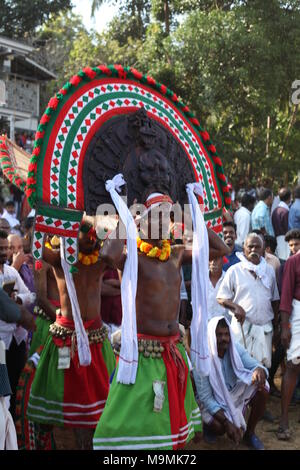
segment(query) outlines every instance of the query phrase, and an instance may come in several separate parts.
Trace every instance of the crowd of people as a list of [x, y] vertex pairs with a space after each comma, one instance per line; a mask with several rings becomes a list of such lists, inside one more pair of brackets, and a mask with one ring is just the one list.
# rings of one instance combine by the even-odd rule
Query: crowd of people
[[[240, 440], [240, 433], [231, 428], [236, 419], [233, 410], [242, 409], [249, 403], [248, 391], [240, 395], [240, 367], [252, 371], [259, 365], [264, 371], [263, 378], [268, 380], [271, 395], [281, 398], [281, 412], [280, 423], [276, 434], [279, 440], [289, 440], [291, 436], [288, 420], [288, 409], [292, 398], [297, 396], [297, 386], [300, 369], [299, 307], [300, 293], [300, 264], [299, 260], [300, 238], [300, 187], [296, 186], [292, 192], [289, 188], [281, 188], [275, 198], [271, 189], [263, 189], [257, 198], [255, 193], [244, 191], [235, 205], [235, 210], [228, 214], [223, 224], [223, 238], [230, 251], [228, 255], [209, 261], [209, 294], [208, 298], [209, 338], [212, 355], [222, 359], [222, 371], [227, 391], [216, 380], [220, 361], [212, 361], [212, 377], [201, 378], [195, 373], [195, 380], [200, 406], [203, 410], [204, 438], [211, 442], [217, 434], [225, 433], [234, 440]], [[263, 449], [263, 444], [255, 434], [254, 429], [259, 419], [263, 418], [274, 421], [272, 416], [265, 408], [266, 398], [264, 393], [253, 402], [258, 409], [250, 415], [244, 439], [256, 449]], [[274, 377], [281, 366], [282, 382], [281, 391], [275, 386]], [[232, 352], [228, 356], [224, 353], [234, 341], [238, 356]], [[224, 410], [231, 416], [229, 425], [224, 428]], [[236, 358], [233, 364], [227, 365], [235, 357], [240, 356], [242, 362], [237, 369]], [[181, 322], [187, 325], [190, 319], [186, 316], [182, 316]], [[222, 344], [222, 331], [225, 337]], [[220, 387], [224, 394], [217, 391]], [[217, 341], [220, 334], [220, 345]], [[220, 322], [216, 323], [216, 317]]]
[[[224, 433], [238, 446], [243, 440], [250, 448], [262, 450], [264, 445], [255, 432], [258, 421], [265, 417], [269, 392], [281, 398], [281, 415], [277, 438], [285, 441], [291, 438], [288, 420], [288, 409], [297, 385], [300, 367], [300, 186], [293, 189], [281, 188], [276, 203], [271, 189], [263, 189], [258, 195], [244, 191], [234, 211], [224, 213], [223, 241], [212, 230], [207, 231], [207, 242], [209, 247], [208, 292], [201, 297], [201, 302], [207, 301], [207, 333], [210, 364], [209, 374], [202, 374], [191, 364], [189, 352], [197, 347], [190, 340], [190, 329], [195, 321], [191, 305], [193, 291], [192, 254], [183, 244], [173, 240], [173, 244], [164, 237], [154, 241], [147, 231], [138, 242], [138, 276], [136, 298], [136, 351], [126, 352], [134, 358], [128, 369], [122, 354], [122, 343], [130, 333], [129, 329], [120, 331], [122, 316], [130, 306], [130, 292], [121, 295], [121, 279], [126, 277], [125, 262], [129, 248], [119, 238], [108, 239], [100, 246], [93, 219], [85, 216], [82, 220], [79, 237], [79, 259], [72, 277], [66, 268], [59, 247], [59, 238], [51, 235], [46, 239], [42, 263], [34, 263], [31, 251], [34, 210], [21, 217], [15, 200], [0, 198], [0, 352], [0, 449], [180, 449], [203, 428], [204, 436], [211, 443]], [[147, 209], [166, 202], [167, 196], [156, 193], [145, 201]], [[282, 377], [281, 391], [275, 387], [274, 378], [280, 366]], [[70, 296], [68, 281], [72, 284], [74, 296]], [[251, 410], [247, 420], [245, 413], [247, 407]]]

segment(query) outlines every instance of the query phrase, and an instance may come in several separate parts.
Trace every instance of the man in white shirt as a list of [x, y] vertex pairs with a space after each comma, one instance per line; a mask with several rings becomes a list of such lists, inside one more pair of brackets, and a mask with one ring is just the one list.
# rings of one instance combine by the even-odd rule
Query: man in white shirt
[[220, 286], [225, 275], [225, 273], [222, 268], [223, 268], [223, 257], [219, 257], [214, 259], [209, 262], [209, 280], [208, 303], [208, 321], [213, 317], [222, 315], [227, 317], [227, 312], [225, 308], [218, 303], [217, 298], [217, 294]]
[[[230, 268], [227, 272], [218, 291], [217, 297], [220, 304], [232, 310], [237, 318], [233, 318], [231, 325], [237, 341], [244, 345], [252, 356], [267, 367], [271, 367], [272, 341], [273, 328], [272, 321], [277, 329], [278, 324], [277, 315], [278, 315], [279, 297], [274, 269], [268, 265], [263, 257], [263, 240], [256, 234], [249, 234], [244, 243], [244, 254], [238, 254], [241, 261]], [[237, 307], [239, 307], [238, 316], [236, 313]], [[242, 326], [236, 321], [240, 320]]]
[[6, 210], [5, 214], [2, 215], [2, 218], [6, 219], [10, 225], [11, 229], [11, 233], [14, 234], [21, 235], [20, 228], [20, 222], [17, 218], [15, 213], [15, 209], [14, 202], [12, 201], [8, 201], [5, 206], [6, 206]]
[[[10, 411], [14, 419], [15, 407], [15, 397], [18, 380], [26, 361], [26, 342], [28, 334], [24, 328], [13, 323], [8, 323], [0, 319], [0, 337], [5, 343], [7, 367], [12, 391]], [[35, 298], [35, 294], [29, 291], [16, 269], [6, 264], [8, 255], [8, 246], [7, 233], [0, 230], [0, 288], [10, 282], [14, 282], [13, 291], [10, 295], [13, 300], [20, 305], [27, 306], [34, 302]]]
[[234, 217], [234, 221], [236, 225], [237, 229], [237, 236], [236, 243], [242, 247], [247, 236], [251, 230], [251, 213], [254, 207], [255, 202], [255, 198], [247, 193], [242, 195], [241, 203], [241, 207], [235, 212]]

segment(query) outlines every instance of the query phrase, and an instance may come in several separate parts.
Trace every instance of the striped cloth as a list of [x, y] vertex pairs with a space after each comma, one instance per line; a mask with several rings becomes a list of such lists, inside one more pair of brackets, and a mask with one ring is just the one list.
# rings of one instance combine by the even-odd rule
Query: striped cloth
[[[28, 420], [67, 427], [84, 427], [95, 428], [104, 408], [109, 388], [109, 378], [115, 367], [115, 358], [110, 343], [107, 338], [102, 343], [90, 344], [92, 359], [90, 366], [79, 366], [78, 350], [75, 351], [68, 369], [58, 369], [58, 354], [59, 346], [55, 343], [56, 339], [49, 335], [41, 356], [32, 385], [27, 411]], [[87, 330], [98, 326], [92, 320], [84, 324]]]
[[[166, 338], [148, 336], [145, 338], [158, 340], [162, 342], [164, 349], [161, 359], [146, 357], [140, 352], [139, 361], [135, 384], [127, 385], [118, 383], [115, 374], [104, 411], [94, 434], [93, 445], [95, 450], [138, 450], [142, 449], [153, 450], [174, 450], [183, 448], [194, 436], [195, 432], [202, 431], [200, 411], [195, 400], [188, 365], [187, 356], [183, 345], [174, 340], [174, 337]], [[159, 381], [164, 383], [164, 399], [161, 412], [154, 411], [154, 405], [155, 395], [153, 387], [153, 381]]]

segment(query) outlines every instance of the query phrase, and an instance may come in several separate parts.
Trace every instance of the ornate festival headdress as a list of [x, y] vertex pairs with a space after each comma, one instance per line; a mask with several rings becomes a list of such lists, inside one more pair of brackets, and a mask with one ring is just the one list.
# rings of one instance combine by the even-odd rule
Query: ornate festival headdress
[[[143, 75], [135, 69], [119, 65], [109, 66], [102, 65], [92, 68], [85, 68], [72, 78], [51, 98], [38, 126], [31, 161], [29, 166], [26, 192], [30, 205], [36, 208], [36, 220], [33, 245], [33, 256], [38, 259], [42, 257], [43, 238], [47, 232], [63, 237], [65, 257], [69, 265], [77, 262], [77, 236], [84, 209], [89, 214], [95, 214], [98, 204], [112, 201], [105, 188], [105, 182], [119, 172], [123, 173], [127, 183], [128, 205], [135, 199], [141, 200], [146, 186], [152, 192], [151, 181], [143, 182], [143, 172], [139, 167], [139, 160], [145, 166], [156, 163], [151, 171], [155, 172], [162, 165], [168, 174], [171, 199], [183, 203], [185, 199], [185, 184], [195, 181], [201, 181], [204, 189], [204, 214], [207, 225], [220, 232], [222, 228], [222, 207], [230, 205], [230, 198], [222, 164], [208, 133], [204, 130], [187, 106], [170, 90], [147, 75]], [[165, 189], [155, 187], [156, 191], [166, 193]]]

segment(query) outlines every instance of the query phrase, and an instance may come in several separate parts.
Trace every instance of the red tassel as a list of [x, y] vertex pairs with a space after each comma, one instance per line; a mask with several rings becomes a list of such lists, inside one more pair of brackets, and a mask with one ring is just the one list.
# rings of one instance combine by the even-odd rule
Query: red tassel
[[142, 73], [141, 73], [134, 68], [130, 68], [131, 73], [135, 76], [134, 77], [138, 79], [139, 80], [141, 80], [142, 76], [143, 76]]
[[36, 149], [35, 147], [32, 153], [32, 155], [38, 156], [40, 153], [40, 147], [36, 147]]
[[36, 260], [38, 261], [35, 261], [35, 270], [38, 271], [42, 269], [43, 265], [41, 261], [40, 260]]
[[79, 86], [77, 85], [81, 82], [81, 78], [77, 75], [74, 75], [69, 81], [73, 86]]
[[215, 146], [211, 144], [212, 145], [208, 146], [208, 150], [212, 152], [212, 153], [216, 153], [216, 147]]
[[37, 131], [35, 137], [36, 140], [44, 137], [45, 131], [39, 132], [41, 131]]
[[222, 166], [222, 162], [220, 158], [218, 157], [213, 157], [213, 160], [216, 165]]
[[49, 122], [50, 118], [50, 116], [46, 114], [44, 114], [41, 119], [40, 122], [41, 124], [45, 124]]
[[97, 74], [96, 73], [96, 72], [89, 67], [86, 67], [81, 70], [92, 80], [93, 79], [94, 79]]
[[37, 163], [30, 163], [28, 168], [28, 172], [32, 172], [31, 171], [35, 173], [37, 169]]
[[29, 177], [27, 180], [27, 184], [30, 185], [32, 185], [36, 184], [36, 179], [33, 177]]
[[67, 90], [63, 88], [61, 88], [58, 93], [64, 95], [68, 94], [67, 93]]
[[155, 81], [152, 77], [148, 76], [146, 77], [147, 79], [148, 84], [153, 85], [151, 86], [155, 86], [156, 82]]
[[57, 97], [55, 96], [53, 97], [49, 100], [48, 107], [55, 109], [56, 109], [59, 103], [59, 101]]
[[208, 141], [210, 138], [210, 137], [207, 131], [204, 131], [200, 133], [202, 138], [203, 138], [204, 141]]
[[111, 76], [112, 72], [111, 71], [108, 67], [104, 65], [97, 66], [98, 69], [100, 69], [100, 71], [106, 75]]
[[26, 194], [27, 198], [29, 198], [33, 195], [32, 194], [36, 192], [35, 189], [31, 188], [29, 188], [26, 190]]

